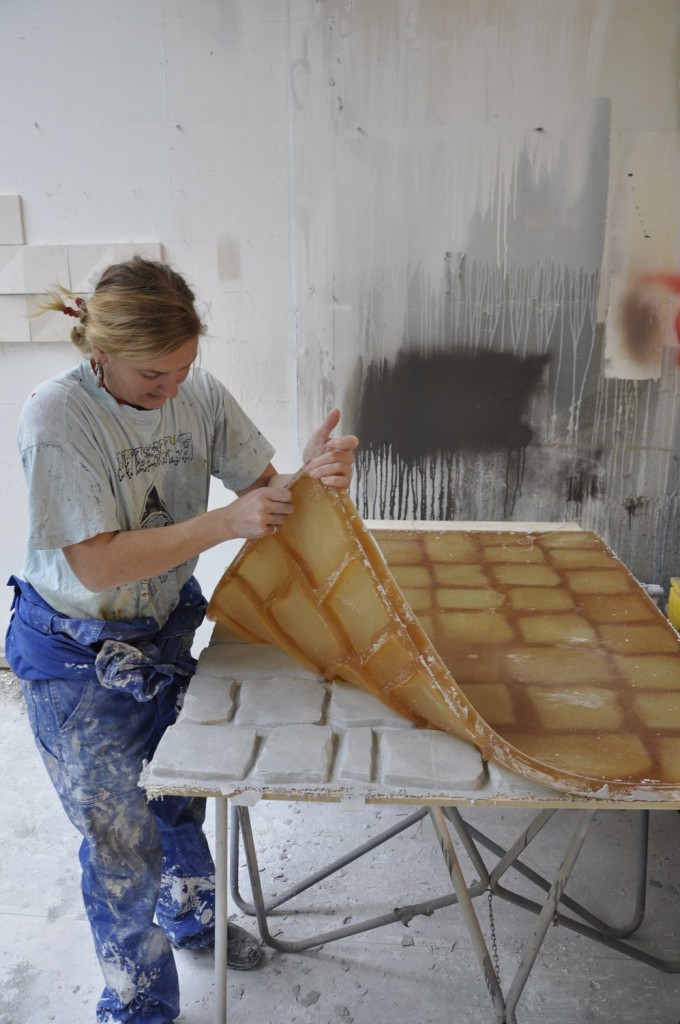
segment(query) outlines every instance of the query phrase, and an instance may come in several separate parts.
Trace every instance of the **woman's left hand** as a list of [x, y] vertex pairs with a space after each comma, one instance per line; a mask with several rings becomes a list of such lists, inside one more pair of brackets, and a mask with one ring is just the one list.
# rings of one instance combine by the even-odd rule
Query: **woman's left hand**
[[330, 435], [339, 423], [341, 415], [339, 409], [334, 409], [327, 416], [321, 425], [314, 432], [304, 449], [303, 458], [306, 470], [309, 476], [318, 479], [327, 486], [346, 487], [350, 484], [354, 459], [354, 452], [360, 442], [355, 435], [347, 435], [331, 438]]

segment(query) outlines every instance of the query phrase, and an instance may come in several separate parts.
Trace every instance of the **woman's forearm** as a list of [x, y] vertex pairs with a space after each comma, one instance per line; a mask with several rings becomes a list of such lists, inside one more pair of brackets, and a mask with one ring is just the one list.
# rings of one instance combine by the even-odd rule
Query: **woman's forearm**
[[87, 589], [97, 592], [160, 575], [173, 569], [209, 549], [229, 540], [267, 535], [283, 523], [292, 510], [290, 495], [283, 487], [260, 487], [244, 494], [226, 506], [206, 512], [187, 521], [157, 528], [103, 533], [62, 549], [73, 572]]
[[159, 576], [196, 557], [206, 550], [234, 537], [223, 524], [224, 517], [219, 514], [222, 510], [215, 510], [203, 514], [185, 522], [149, 529], [103, 533], [62, 550], [73, 572], [88, 590], [96, 592], [112, 589], [128, 583]]
[[[258, 479], [249, 487], [239, 492], [237, 499], [224, 507], [208, 511], [187, 521], [157, 528], [103, 533], [62, 549], [70, 567], [86, 589], [96, 592], [112, 589], [130, 583], [159, 576], [198, 556], [207, 550], [231, 539], [262, 537], [270, 534], [283, 524], [293, 508], [290, 492], [287, 488], [295, 474], [278, 474], [270, 463]], [[347, 487], [351, 478], [353, 454], [358, 439], [350, 435], [335, 439], [331, 448], [324, 430], [316, 433], [324, 435], [326, 450], [312, 457], [306, 465], [306, 472], [330, 486]]]

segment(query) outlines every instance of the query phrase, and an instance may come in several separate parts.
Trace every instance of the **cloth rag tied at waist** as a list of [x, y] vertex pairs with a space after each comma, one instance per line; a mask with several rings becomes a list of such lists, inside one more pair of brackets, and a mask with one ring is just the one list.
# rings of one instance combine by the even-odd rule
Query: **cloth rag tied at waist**
[[45, 602], [30, 584], [13, 576], [7, 583], [14, 588], [11, 620], [6, 633], [5, 652], [8, 663], [19, 678], [33, 681], [41, 679], [99, 680], [104, 687], [126, 691], [138, 701], [150, 700], [176, 676], [189, 679], [195, 670], [196, 662], [189, 652], [192, 636], [203, 620], [207, 603], [194, 576], [181, 588], [178, 604], [162, 628], [152, 616], [125, 621], [70, 618], [62, 615]]

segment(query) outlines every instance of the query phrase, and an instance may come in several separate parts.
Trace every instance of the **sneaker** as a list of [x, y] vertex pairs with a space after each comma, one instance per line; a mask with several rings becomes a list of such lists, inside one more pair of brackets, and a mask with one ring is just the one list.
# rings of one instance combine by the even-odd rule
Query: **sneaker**
[[239, 926], [228, 922], [227, 931], [227, 967], [234, 970], [251, 970], [259, 964], [263, 955], [263, 949], [260, 941]]

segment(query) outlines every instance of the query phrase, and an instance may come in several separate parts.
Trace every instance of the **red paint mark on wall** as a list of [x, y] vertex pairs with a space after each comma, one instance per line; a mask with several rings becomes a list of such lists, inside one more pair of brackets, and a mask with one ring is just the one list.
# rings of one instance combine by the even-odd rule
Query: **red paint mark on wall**
[[[676, 274], [662, 273], [655, 274], [646, 274], [641, 276], [640, 280], [643, 284], [656, 285], [667, 291], [680, 296], [680, 275]], [[673, 322], [675, 335], [675, 339], [680, 346], [680, 308], [679, 307]], [[680, 347], [676, 356], [676, 365], [680, 365]]]
[[621, 345], [627, 356], [640, 365], [650, 363], [659, 357], [660, 349], [673, 343], [677, 344], [676, 364], [680, 366], [680, 274], [660, 272], [642, 274], [635, 277], [622, 290], [616, 303], [615, 320]]

